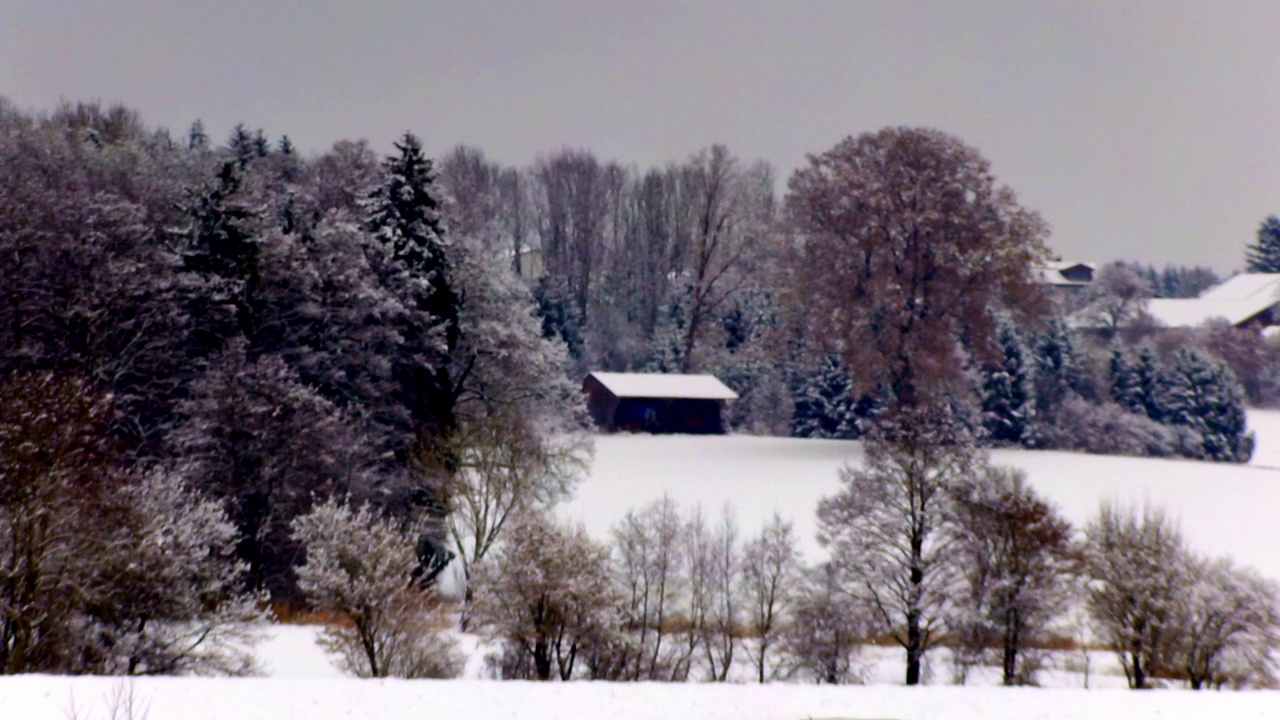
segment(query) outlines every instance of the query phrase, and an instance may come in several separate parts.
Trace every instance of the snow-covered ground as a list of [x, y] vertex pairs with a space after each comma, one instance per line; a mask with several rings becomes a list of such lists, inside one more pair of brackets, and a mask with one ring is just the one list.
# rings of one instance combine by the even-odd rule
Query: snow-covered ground
[[[1049, 689], [932, 686], [900, 688], [901, 653], [891, 648], [868, 648], [864, 657], [868, 686], [835, 688], [780, 684], [766, 686], [573, 683], [569, 685], [480, 681], [483, 660], [473, 637], [461, 638], [472, 657], [464, 681], [362, 681], [344, 677], [315, 644], [316, 627], [273, 626], [258, 651], [268, 677], [253, 679], [145, 678], [128, 683], [110, 678], [0, 677], [0, 720], [95, 720], [109, 717], [110, 696], [132, 687], [133, 696], [148, 707], [148, 720], [257, 720], [444, 717], [483, 720], [491, 718], [727, 719], [880, 718], [960, 719], [1155, 718], [1280, 718], [1280, 693], [1133, 692], [1124, 690], [1112, 655], [1093, 653], [1090, 690], [1078, 689], [1083, 676], [1067, 668], [1069, 657], [1042, 678]], [[861, 459], [858, 442], [742, 437], [638, 436], [600, 436], [593, 471], [562, 511], [603, 540], [626, 511], [667, 495], [687, 508], [700, 504], [713, 522], [724, 503], [732, 504], [744, 535], [753, 533], [775, 512], [795, 522], [810, 561], [822, 554], [813, 537], [816, 502], [838, 489], [837, 469]], [[995, 461], [1025, 469], [1032, 484], [1078, 525], [1088, 521], [1102, 499], [1161, 505], [1179, 517], [1191, 546], [1207, 554], [1227, 554], [1280, 580], [1275, 519], [1280, 512], [1280, 411], [1254, 411], [1249, 420], [1259, 437], [1254, 459], [1248, 466], [1021, 451], [997, 451]], [[936, 657], [933, 671], [937, 682], [946, 684], [950, 670]]]
[[[134, 681], [134, 695], [149, 705], [148, 720], [406, 720], [422, 718], [556, 720], [803, 720], [814, 718], [929, 720], [1078, 720], [1082, 719], [1167, 720], [1268, 720], [1280, 716], [1280, 692], [1219, 693], [1149, 692], [1012, 688], [859, 686], [743, 685], [483, 682], [479, 681], [401, 681], [147, 678]], [[73, 702], [84, 720], [108, 719], [105, 697], [122, 686], [122, 681], [106, 678], [74, 679], [33, 676], [0, 679], [0, 717], [18, 720], [68, 720]]]
[[[738, 436], [678, 436], [612, 435], [597, 437], [593, 472], [562, 511], [567, 518], [583, 522], [590, 532], [603, 540], [629, 508], [638, 508], [665, 494], [686, 508], [700, 504], [713, 522], [725, 503], [732, 504], [744, 535], [757, 531], [775, 512], [794, 522], [810, 561], [822, 556], [814, 537], [816, 503], [839, 489], [838, 469], [862, 459], [859, 442]], [[1280, 411], [1251, 411], [1249, 420], [1259, 439], [1254, 461], [1244, 466], [1176, 460], [1102, 456], [1073, 453], [1008, 450], [994, 452], [994, 462], [1023, 468], [1034, 488], [1058, 505], [1069, 520], [1081, 528], [1097, 511], [1101, 500], [1161, 506], [1177, 517], [1192, 548], [1207, 555], [1230, 555], [1280, 581], [1280, 529]]]

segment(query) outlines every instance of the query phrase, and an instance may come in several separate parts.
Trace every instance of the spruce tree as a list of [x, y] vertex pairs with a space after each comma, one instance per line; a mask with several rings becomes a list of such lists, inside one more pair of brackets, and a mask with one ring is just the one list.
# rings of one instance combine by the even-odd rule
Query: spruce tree
[[221, 350], [227, 341], [240, 335], [253, 342], [256, 334], [257, 315], [254, 297], [258, 285], [260, 248], [255, 227], [257, 212], [243, 197], [241, 171], [233, 160], [222, 165], [214, 182], [199, 191], [189, 191], [185, 208], [190, 224], [182, 253], [182, 269], [186, 278], [187, 310], [192, 322], [189, 350], [194, 357], [205, 358]]
[[1040, 414], [1050, 413], [1072, 394], [1081, 394], [1084, 387], [1084, 375], [1079, 363], [1078, 354], [1066, 323], [1059, 319], [1053, 319], [1045, 331], [1035, 336], [1031, 344], [1034, 356], [1031, 375], [1033, 379], [1036, 411]]
[[982, 421], [989, 437], [994, 443], [1019, 445], [1030, 444], [1032, 438], [1034, 411], [1031, 384], [1023, 344], [1015, 327], [1006, 323], [1000, 329], [997, 339], [1001, 356], [997, 363], [985, 366], [982, 370]]
[[1275, 215], [1269, 215], [1261, 224], [1257, 233], [1257, 241], [1246, 248], [1246, 271], [1253, 273], [1280, 273], [1280, 219]]
[[859, 407], [850, 373], [836, 357], [828, 356], [822, 359], [814, 371], [801, 379], [795, 394], [795, 410], [792, 425], [793, 436], [802, 437], [848, 439], [860, 436]]
[[1122, 407], [1132, 412], [1145, 414], [1146, 410], [1142, 400], [1141, 384], [1135, 365], [1126, 351], [1118, 348], [1112, 351], [1109, 364], [1110, 396], [1113, 401]]
[[1254, 444], [1254, 435], [1247, 431], [1243, 392], [1239, 383], [1226, 365], [1195, 350], [1184, 348], [1178, 350], [1168, 374], [1167, 403], [1167, 422], [1192, 428], [1200, 438], [1199, 457], [1220, 462], [1247, 462], [1251, 456]]
[[433, 426], [432, 434], [447, 434], [453, 425], [453, 386], [446, 360], [459, 343], [458, 322], [461, 300], [452, 283], [439, 197], [431, 160], [424, 155], [419, 139], [407, 132], [395, 146], [398, 151], [384, 161], [384, 180], [371, 194], [367, 203], [368, 227], [387, 255], [381, 269], [385, 279], [409, 310], [400, 319], [400, 332], [405, 341], [398, 356], [392, 360], [400, 397], [418, 423]]
[[1144, 346], [1138, 352], [1137, 362], [1132, 366], [1136, 385], [1136, 399], [1141, 411], [1156, 422], [1165, 422], [1167, 412], [1165, 395], [1167, 382], [1164, 376], [1164, 372], [1152, 347]]

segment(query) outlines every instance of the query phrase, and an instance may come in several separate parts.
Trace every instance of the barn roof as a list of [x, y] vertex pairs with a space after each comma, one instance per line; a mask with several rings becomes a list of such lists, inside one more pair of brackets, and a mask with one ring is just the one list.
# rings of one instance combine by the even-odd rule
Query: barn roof
[[1246, 300], [1271, 299], [1275, 301], [1280, 301], [1280, 274], [1260, 273], [1243, 273], [1232, 277], [1220, 284], [1203, 292], [1199, 298], [1203, 300]]
[[606, 372], [594, 372], [589, 375], [598, 381], [616, 397], [727, 400], [737, 399], [738, 395], [713, 375], [704, 374], [615, 373]]
[[1153, 299], [1148, 301], [1145, 310], [1147, 314], [1164, 326], [1171, 327], [1196, 327], [1216, 318], [1224, 319], [1233, 326], [1238, 326], [1264, 312], [1277, 302], [1274, 298], [1264, 298], [1257, 299]]

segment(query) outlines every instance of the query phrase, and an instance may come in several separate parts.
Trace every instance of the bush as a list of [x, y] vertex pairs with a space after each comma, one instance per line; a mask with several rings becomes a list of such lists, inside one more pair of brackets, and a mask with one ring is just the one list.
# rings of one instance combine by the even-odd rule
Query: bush
[[339, 613], [348, 622], [324, 629], [319, 642], [325, 649], [337, 655], [339, 667], [360, 677], [448, 678], [460, 675], [465, 661], [454, 640], [442, 633], [448, 623], [433, 596], [420, 588], [412, 575], [418, 564], [413, 540], [388, 521], [378, 517], [367, 507], [353, 509], [332, 499], [293, 522], [294, 534], [305, 547], [308, 559], [298, 570], [299, 586], [317, 609]]
[[1099, 454], [1163, 457], [1189, 454], [1193, 445], [1198, 439], [1184, 429], [1165, 426], [1145, 416], [1128, 411], [1113, 402], [1094, 404], [1074, 396], [1064, 401], [1051, 416], [1047, 417], [1043, 430], [1043, 445], [1049, 449], [1078, 450]]

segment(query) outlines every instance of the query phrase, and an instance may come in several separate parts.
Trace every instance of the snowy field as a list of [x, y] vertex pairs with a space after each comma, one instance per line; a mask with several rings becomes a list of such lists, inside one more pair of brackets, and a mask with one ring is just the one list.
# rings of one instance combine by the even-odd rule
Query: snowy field
[[[135, 681], [134, 696], [149, 704], [148, 720], [417, 720], [425, 717], [458, 720], [520, 719], [529, 720], [797, 720], [831, 718], [923, 720], [1094, 720], [1114, 718], [1126, 720], [1258, 720], [1280, 718], [1280, 692], [1211, 693], [1011, 688], [858, 686], [741, 685], [483, 682], [479, 681], [400, 681], [148, 678]], [[19, 720], [68, 720], [73, 703], [82, 719], [108, 719], [106, 696], [128, 684], [106, 678], [65, 679], [37, 676], [0, 679], [0, 718]]]
[[[482, 654], [473, 638], [461, 638], [472, 656], [463, 681], [363, 681], [342, 677], [314, 643], [315, 627], [272, 626], [258, 653], [268, 677], [252, 679], [145, 678], [129, 683], [111, 678], [66, 678], [39, 676], [0, 678], [0, 720], [93, 720], [110, 718], [111, 695], [129, 691], [148, 709], [134, 720], [258, 720], [445, 717], [472, 720], [508, 718], [771, 720], [818, 718], [898, 718], [903, 720], [1107, 718], [1181, 720], [1207, 718], [1280, 718], [1280, 692], [1211, 693], [1126, 691], [1111, 653], [1093, 653], [1090, 690], [1079, 689], [1082, 675], [1063, 670], [1045, 673], [1046, 690], [948, 686], [945, 660], [933, 659], [936, 684], [925, 688], [899, 688], [903, 660], [899, 650], [872, 648], [866, 654], [868, 686], [835, 688], [780, 684], [767, 686], [574, 683], [569, 685], [482, 681]], [[753, 534], [775, 511], [795, 523], [810, 562], [822, 554], [813, 538], [815, 509], [819, 499], [838, 490], [837, 469], [862, 457], [857, 442], [742, 437], [607, 436], [598, 438], [593, 472], [562, 511], [603, 540], [626, 511], [667, 495], [687, 509], [699, 504], [713, 523], [726, 502], [733, 505], [743, 536]], [[1280, 532], [1273, 521], [1280, 512], [1280, 412], [1252, 412], [1249, 423], [1258, 433], [1258, 449], [1250, 466], [1020, 451], [995, 452], [995, 462], [1022, 467], [1037, 490], [1057, 504], [1074, 524], [1081, 525], [1093, 515], [1101, 499], [1161, 505], [1179, 518], [1190, 544], [1202, 554], [1227, 554], [1280, 580]]]
[[[822, 557], [814, 536], [816, 527], [815, 510], [820, 499], [839, 490], [838, 469], [862, 459], [859, 442], [736, 436], [703, 437], [685, 436], [614, 435], [597, 437], [594, 471], [563, 511], [569, 519], [580, 521], [601, 540], [630, 508], [638, 508], [666, 494], [686, 509], [700, 504], [713, 523], [726, 501], [734, 508], [743, 536], [757, 531], [774, 512], [794, 522], [809, 561]], [[1251, 411], [1249, 424], [1259, 435], [1254, 460], [1245, 466], [1162, 459], [1132, 458], [1067, 453], [1010, 450], [993, 452], [994, 462], [1024, 469], [1033, 488], [1055, 503], [1078, 529], [1094, 516], [1102, 499], [1139, 504], [1150, 501], [1177, 517], [1192, 549], [1205, 555], [1230, 555], [1280, 582], [1280, 411]]]

